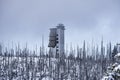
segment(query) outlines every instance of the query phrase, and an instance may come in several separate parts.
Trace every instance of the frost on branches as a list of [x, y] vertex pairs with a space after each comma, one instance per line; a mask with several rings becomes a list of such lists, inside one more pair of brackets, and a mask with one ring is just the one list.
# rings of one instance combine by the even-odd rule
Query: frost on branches
[[116, 63], [115, 63], [109, 67], [107, 69], [107, 73], [106, 71], [105, 75], [102, 80], [120, 80], [120, 53], [116, 54], [118, 55], [114, 55], [116, 56], [114, 57], [116, 61]]

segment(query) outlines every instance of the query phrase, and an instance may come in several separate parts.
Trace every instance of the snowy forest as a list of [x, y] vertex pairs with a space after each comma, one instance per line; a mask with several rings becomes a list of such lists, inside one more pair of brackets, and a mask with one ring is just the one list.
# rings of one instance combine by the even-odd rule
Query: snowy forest
[[[46, 51], [44, 47], [42, 45], [39, 49], [37, 48], [39, 51], [34, 50], [34, 51], [29, 50], [26, 45], [26, 48], [21, 49], [19, 44], [13, 49], [14, 48], [9, 49], [0, 44], [0, 80], [101, 80], [103, 76], [107, 70], [107, 67], [111, 65], [115, 60], [114, 61], [114, 56], [118, 53], [119, 49], [119, 44], [112, 46], [111, 43], [110, 43], [106, 45], [103, 44], [103, 41], [101, 41], [101, 45], [100, 47], [96, 46], [89, 47], [87, 46], [85, 40], [81, 49], [78, 45], [76, 49], [75, 49], [71, 47], [70, 51], [66, 49], [64, 55], [65, 56], [60, 57], [56, 54], [55, 56], [52, 55], [56, 53], [51, 53], [50, 51]], [[77, 54], [75, 57], [75, 53]]]

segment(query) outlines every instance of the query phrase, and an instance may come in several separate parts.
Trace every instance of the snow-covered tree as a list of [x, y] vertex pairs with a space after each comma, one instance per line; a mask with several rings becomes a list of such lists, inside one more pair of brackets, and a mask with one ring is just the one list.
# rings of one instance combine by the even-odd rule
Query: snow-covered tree
[[120, 80], [120, 53], [117, 53], [114, 57], [116, 62], [112, 65], [107, 68], [107, 73], [106, 71], [105, 76], [103, 76], [102, 80]]

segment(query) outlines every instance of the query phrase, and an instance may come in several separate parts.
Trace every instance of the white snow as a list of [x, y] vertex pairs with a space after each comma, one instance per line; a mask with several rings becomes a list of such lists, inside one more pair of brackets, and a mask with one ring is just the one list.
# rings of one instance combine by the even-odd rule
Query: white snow
[[120, 58], [120, 53], [117, 53], [115, 56], [115, 58]]

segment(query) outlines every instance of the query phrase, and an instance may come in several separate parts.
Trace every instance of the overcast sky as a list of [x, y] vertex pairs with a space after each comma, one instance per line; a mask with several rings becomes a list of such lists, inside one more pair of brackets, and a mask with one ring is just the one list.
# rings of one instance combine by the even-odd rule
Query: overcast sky
[[41, 36], [44, 35], [45, 45], [46, 47], [48, 43], [49, 29], [50, 28], [57, 26], [57, 24], [62, 23], [66, 26], [65, 35], [65, 43], [69, 44], [71, 43], [74, 45], [78, 45], [76, 44], [82, 45], [83, 40], [85, 40], [90, 43], [93, 39], [97, 45], [98, 44], [99, 44], [102, 37], [103, 36], [104, 41], [107, 42], [111, 41], [112, 43], [120, 42], [120, 0], [0, 0], [0, 41], [6, 43], [11, 43], [12, 41], [16, 43], [18, 42], [23, 43], [23, 44], [27, 42], [30, 45], [36, 46], [34, 44], [41, 45]]

